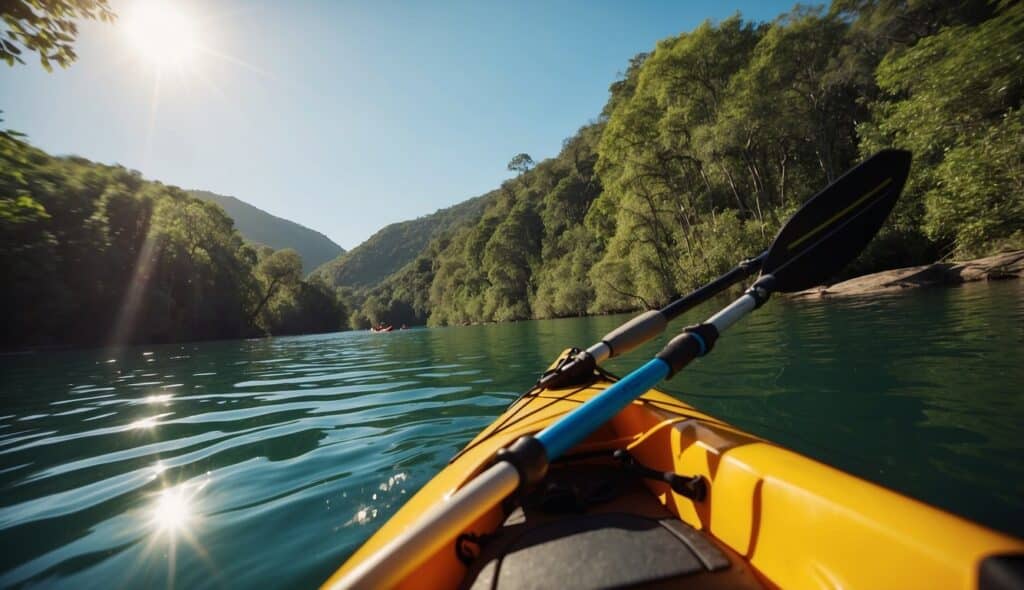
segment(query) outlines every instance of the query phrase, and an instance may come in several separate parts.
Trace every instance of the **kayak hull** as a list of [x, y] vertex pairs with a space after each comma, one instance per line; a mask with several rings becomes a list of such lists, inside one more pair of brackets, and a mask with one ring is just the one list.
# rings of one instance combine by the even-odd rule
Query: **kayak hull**
[[[703, 476], [708, 485], [706, 499], [697, 502], [672, 491], [665, 482], [643, 479], [647, 491], [670, 514], [741, 558], [763, 586], [785, 588], [977, 588], [980, 562], [993, 555], [1024, 552], [1024, 542], [989, 529], [758, 438], [654, 389], [634, 401], [569, 454], [625, 449], [641, 464], [653, 470]], [[528, 392], [485, 429], [369, 539], [327, 582], [328, 586], [379, 549], [490, 464], [498, 450], [525, 434], [533, 435], [611, 384], [615, 378], [603, 373], [587, 386]], [[469, 570], [452, 547], [454, 538], [400, 585], [420, 588], [424, 579], [433, 587], [459, 587]], [[497, 506], [466, 531], [477, 536], [489, 535], [501, 526], [507, 515]]]

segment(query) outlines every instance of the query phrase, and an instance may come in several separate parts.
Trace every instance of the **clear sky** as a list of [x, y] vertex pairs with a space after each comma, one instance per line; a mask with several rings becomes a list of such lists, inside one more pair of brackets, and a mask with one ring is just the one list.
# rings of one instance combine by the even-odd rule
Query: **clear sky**
[[[175, 0], [197, 29], [194, 37], [203, 50], [180, 67], [158, 69], [125, 37], [125, 25], [84, 24], [77, 47], [79, 59], [71, 68], [47, 74], [30, 55], [28, 66], [0, 67], [0, 105], [5, 127], [26, 133], [33, 144], [55, 154], [76, 154], [103, 163], [119, 163], [168, 184], [235, 196], [265, 210], [323, 232], [345, 248], [352, 248], [388, 223], [417, 217], [488, 191], [511, 175], [504, 167], [514, 154], [527, 151], [536, 161], [557, 154], [563, 139], [600, 113], [610, 85], [635, 53], [651, 50], [659, 39], [692, 29], [705, 19], [721, 20], [738, 11], [749, 20], [769, 20], [792, 7], [792, 2], [731, 0], [642, 2], [593, 0], [585, 1], [452, 2]], [[139, 1], [113, 1], [116, 12], [129, 15]]]

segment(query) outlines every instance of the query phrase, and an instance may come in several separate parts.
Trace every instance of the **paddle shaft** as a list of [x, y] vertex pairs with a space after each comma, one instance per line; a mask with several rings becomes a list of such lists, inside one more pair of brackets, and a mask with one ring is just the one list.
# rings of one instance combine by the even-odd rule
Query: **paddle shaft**
[[[604, 391], [573, 410], [557, 422], [540, 432], [536, 437], [545, 447], [549, 461], [557, 458], [579, 443], [595, 429], [595, 425], [603, 424], [611, 419], [624, 407], [638, 396], [683, 367], [695, 358], [708, 351], [705, 343], [704, 350], [691, 358], [678, 360], [675, 367], [663, 358], [652, 359]], [[719, 334], [758, 306], [767, 296], [767, 292], [759, 297], [749, 291], [705, 322], [712, 326]], [[678, 338], [688, 337], [685, 333]]]
[[727, 288], [744, 279], [761, 269], [763, 261], [767, 253], [767, 250], [757, 256], [743, 261], [735, 267], [706, 285], [695, 290], [684, 297], [677, 299], [660, 310], [663, 315], [670, 321], [674, 319], [698, 305], [719, 294]]
[[604, 336], [601, 341], [587, 349], [583, 354], [588, 354], [598, 363], [631, 351], [663, 332], [669, 322], [698, 305], [717, 295], [729, 287], [761, 269], [761, 264], [767, 253], [767, 250], [755, 258], [746, 260], [708, 284], [673, 302], [659, 310], [646, 312], [628, 321]]
[[[709, 352], [720, 334], [765, 302], [773, 291], [787, 292], [805, 288], [835, 273], [861, 251], [877, 232], [893, 207], [909, 173], [910, 153], [885, 149], [853, 169], [803, 205], [786, 223], [767, 252], [755, 260], [764, 273], [745, 294], [700, 325], [691, 326], [669, 342], [655, 358], [573, 410], [534, 437], [524, 436], [498, 454], [496, 463], [455, 492], [445, 502], [349, 572], [328, 582], [329, 588], [373, 588], [393, 586], [402, 581], [430, 557], [518, 489], [527, 488], [543, 479], [548, 465], [618, 413], [625, 406], [665, 378], [670, 378], [693, 360]], [[636, 346], [663, 330], [669, 319], [662, 309], [639, 315], [608, 335], [612, 338], [590, 348], [597, 355], [583, 355], [592, 373], [595, 359], [604, 359], [624, 352], [623, 347]], [[698, 300], [720, 283], [740, 278], [729, 275], [746, 271], [741, 266], [691, 295]], [[688, 309], [687, 303], [679, 302], [669, 312], [678, 314]]]
[[761, 267], [767, 251], [753, 258], [745, 260], [732, 269], [711, 282], [672, 302], [659, 310], [647, 311], [633, 318], [605, 335], [601, 340], [571, 359], [557, 371], [545, 375], [539, 382], [540, 387], [556, 387], [576, 374], [590, 374], [596, 364], [631, 351], [662, 333], [669, 322], [693, 308], [719, 294], [729, 287], [757, 272]]
[[[671, 320], [722, 291], [729, 286], [763, 268], [777, 277], [779, 290], [790, 291], [805, 289], [825, 281], [860, 252], [876, 233], [890, 212], [909, 174], [911, 157], [908, 151], [883, 150], [854, 167], [806, 202], [787, 221], [767, 251], [753, 259], [745, 261], [710, 283], [660, 309], [644, 312], [605, 335], [602, 339], [538, 380], [539, 388], [562, 386], [588, 377], [599, 364], [608, 359], [627, 353], [661, 333]], [[844, 220], [849, 223], [857, 219], [856, 232], [843, 231], [836, 223]], [[796, 259], [801, 259], [797, 267], [784, 274], [777, 272]]]
[[[440, 505], [342, 577], [328, 581], [325, 587], [333, 589], [340, 588], [371, 589], [393, 587], [410, 575], [428, 558], [448, 544], [522, 485], [521, 473], [509, 461], [499, 461], [448, 497], [445, 503]], [[536, 438], [544, 447], [547, 462], [556, 459], [585, 438], [599, 425], [608, 421], [634, 399], [680, 368], [680, 363], [654, 358], [539, 433]], [[769, 292], [753, 293], [753, 288], [706, 321], [720, 333], [754, 309], [767, 298]], [[702, 354], [695, 354], [689, 359], [682, 359], [682, 366]]]

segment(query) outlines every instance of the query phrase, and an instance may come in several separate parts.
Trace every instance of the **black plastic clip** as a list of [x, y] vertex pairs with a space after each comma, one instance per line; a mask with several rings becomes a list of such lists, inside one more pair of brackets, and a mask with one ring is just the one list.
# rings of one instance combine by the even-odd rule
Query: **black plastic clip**
[[682, 475], [669, 471], [664, 472], [649, 468], [641, 464], [623, 448], [614, 452], [613, 457], [621, 462], [624, 468], [646, 478], [666, 482], [674, 492], [697, 502], [703, 501], [707, 495], [707, 484], [705, 479], [702, 475], [688, 476]]
[[575, 349], [554, 368], [544, 373], [537, 383], [537, 387], [543, 389], [559, 388], [569, 386], [579, 386], [593, 381], [596, 361], [589, 353]]

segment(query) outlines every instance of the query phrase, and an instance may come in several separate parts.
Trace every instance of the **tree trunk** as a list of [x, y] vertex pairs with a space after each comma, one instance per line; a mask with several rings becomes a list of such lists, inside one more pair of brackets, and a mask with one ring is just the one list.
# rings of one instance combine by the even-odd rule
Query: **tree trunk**
[[250, 323], [252, 323], [269, 300], [273, 295], [279, 283], [279, 279], [274, 279], [269, 286], [266, 293], [250, 316]]

